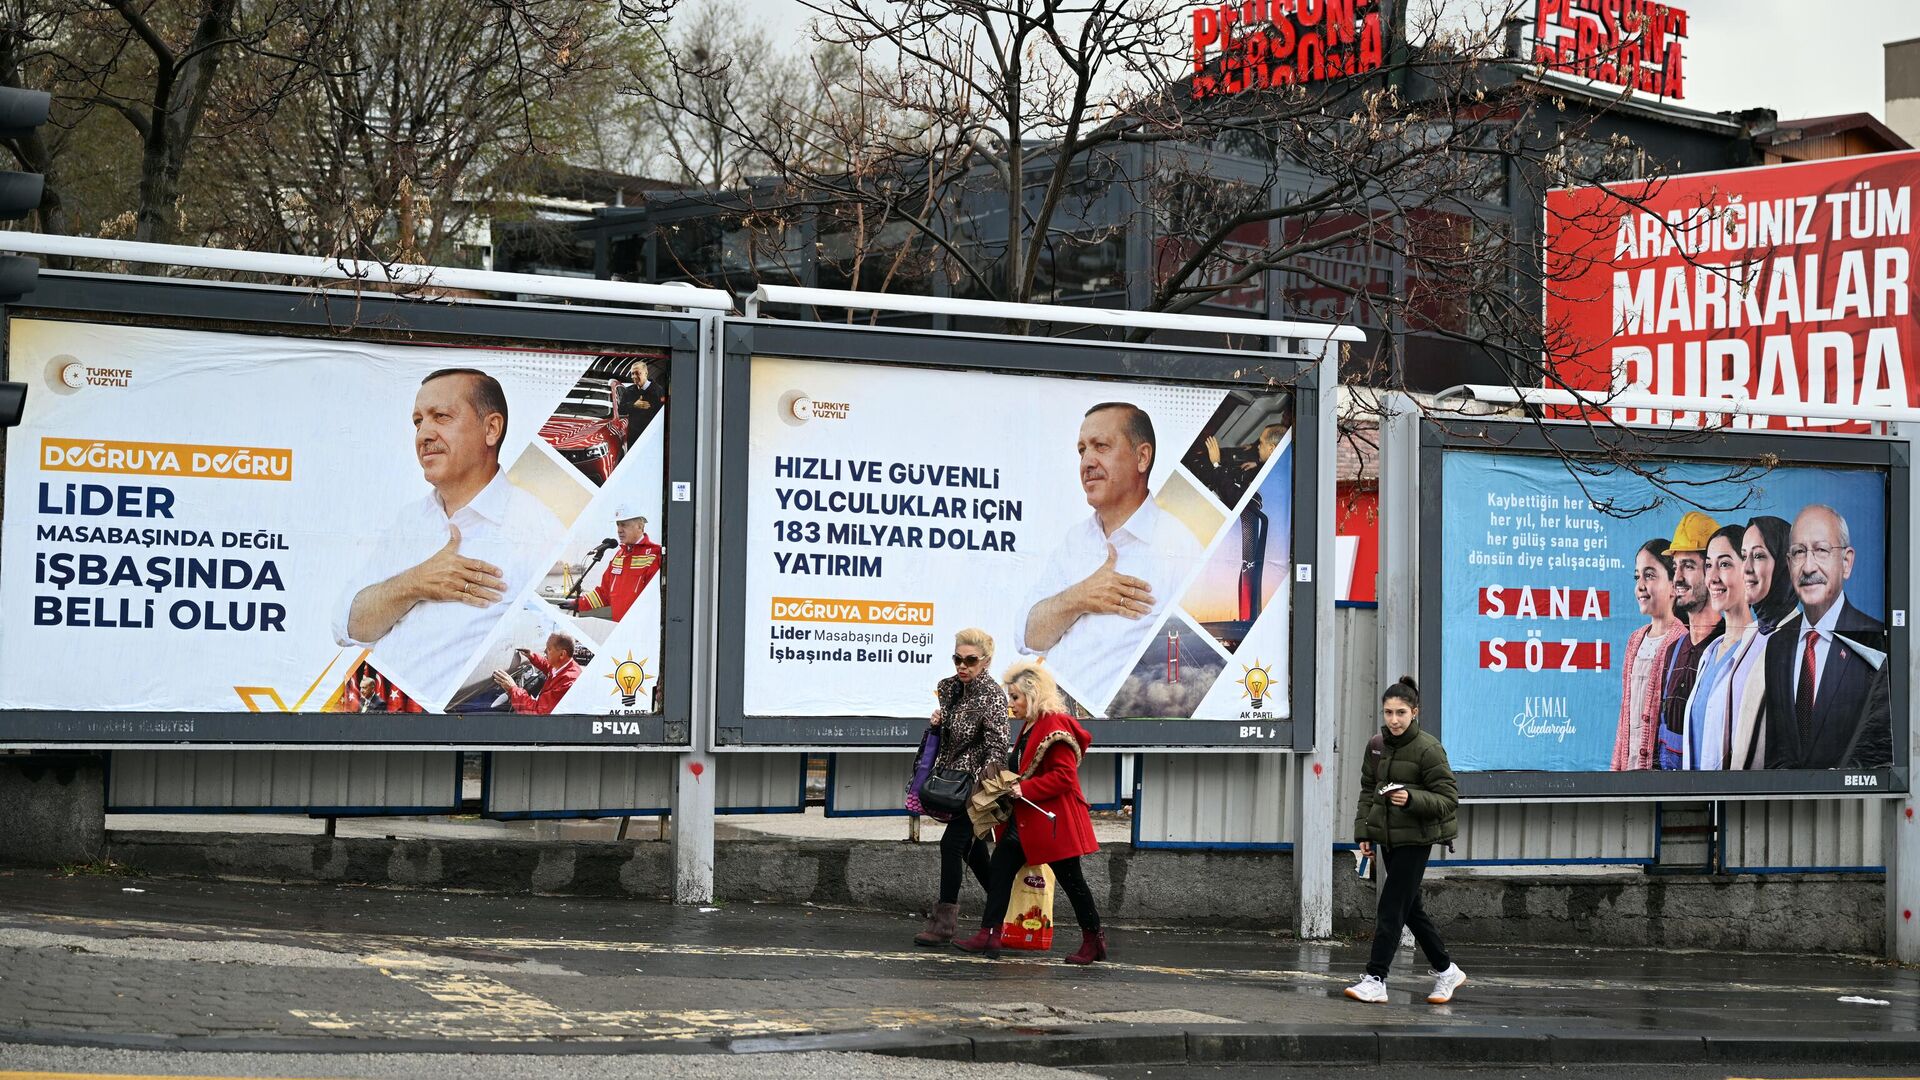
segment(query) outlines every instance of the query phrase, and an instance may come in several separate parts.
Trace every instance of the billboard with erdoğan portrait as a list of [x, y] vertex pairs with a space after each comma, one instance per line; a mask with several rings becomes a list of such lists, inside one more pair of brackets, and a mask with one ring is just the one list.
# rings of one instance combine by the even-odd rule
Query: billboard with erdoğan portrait
[[[21, 424], [9, 433], [0, 587], [0, 743], [91, 742], [617, 744], [658, 725], [663, 625], [667, 355], [462, 342], [455, 336], [429, 343], [302, 335], [280, 325], [254, 333], [15, 315], [7, 324], [10, 372], [36, 382]], [[191, 286], [169, 286], [179, 308], [194, 304]]]
[[[1712, 398], [1769, 397], [1847, 405], [1908, 407], [1920, 402], [1912, 365], [1920, 348], [1920, 321], [1913, 310], [1920, 232], [1916, 232], [1914, 182], [1920, 175], [1920, 150], [1556, 190], [1546, 197], [1546, 326], [1549, 387]], [[1781, 430], [1860, 431], [1859, 423], [1807, 418], [1735, 417], [1731, 427]], [[1710, 414], [1614, 408], [1610, 415], [1619, 422], [1706, 426]]]
[[727, 400], [723, 547], [737, 572], [722, 579], [716, 746], [913, 746], [958, 669], [956, 633], [984, 629], [993, 676], [1025, 657], [1043, 663], [1100, 746], [1297, 748], [1312, 737], [1314, 665], [1301, 663], [1315, 636], [1299, 630], [1333, 573], [1317, 577], [1318, 523], [1296, 509], [1318, 499], [1320, 367], [1298, 358], [931, 333], [873, 335], [838, 327], [757, 323], [730, 327], [726, 380], [744, 389]]

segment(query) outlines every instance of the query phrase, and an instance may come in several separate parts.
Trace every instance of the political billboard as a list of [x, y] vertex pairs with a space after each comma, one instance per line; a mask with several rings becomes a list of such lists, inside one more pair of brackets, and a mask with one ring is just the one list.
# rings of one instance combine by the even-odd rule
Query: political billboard
[[[1915, 231], [1912, 178], [1920, 167], [1920, 150], [1554, 190], [1546, 196], [1546, 357], [1550, 387], [1710, 398], [1773, 398], [1847, 405], [1908, 407], [1920, 402], [1913, 370], [1920, 333], [1912, 307], [1920, 233]], [[1738, 417], [1732, 427], [1782, 430], [1863, 431], [1859, 423], [1819, 418]], [[1618, 422], [1704, 426], [1712, 413], [1611, 409]]]
[[916, 740], [935, 704], [939, 680], [953, 676], [955, 632], [976, 627], [992, 637], [995, 673], [1021, 658], [1044, 661], [1075, 711], [1107, 746], [1142, 738], [1201, 744], [1290, 746], [1298, 703], [1294, 628], [1301, 443], [1293, 386], [1246, 385], [857, 362], [762, 353], [744, 359], [743, 430], [726, 487], [740, 540], [733, 600], [741, 718], [756, 719], [759, 741], [902, 743]]
[[50, 730], [78, 740], [410, 743], [617, 743], [660, 709], [667, 355], [237, 332], [16, 316], [7, 323], [10, 373], [34, 384], [22, 423], [9, 434], [0, 535], [0, 742], [43, 741]]
[[1759, 794], [1777, 791], [1899, 792], [1906, 786], [1906, 497], [1896, 445], [1886, 441], [1780, 435], [1649, 452], [1638, 467], [1550, 443], [1576, 434], [1527, 432], [1510, 422], [1425, 449], [1422, 499], [1439, 510], [1425, 532], [1437, 564], [1422, 575], [1422, 656], [1435, 726], [1466, 789], [1484, 794]]

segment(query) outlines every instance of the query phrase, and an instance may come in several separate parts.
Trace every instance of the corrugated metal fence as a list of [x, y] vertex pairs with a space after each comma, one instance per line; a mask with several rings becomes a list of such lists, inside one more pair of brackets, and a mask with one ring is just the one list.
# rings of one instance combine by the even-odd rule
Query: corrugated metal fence
[[[115, 812], [253, 811], [325, 814], [416, 814], [454, 811], [460, 804], [460, 754], [445, 752], [313, 751], [231, 751], [119, 750], [109, 758], [109, 809]], [[1143, 847], [1285, 849], [1292, 833], [1287, 758], [1276, 753], [1138, 754], [1131, 792], [1120, 790], [1120, 755], [1090, 754], [1082, 772], [1086, 793], [1095, 805], [1117, 805], [1124, 795], [1134, 798], [1134, 844]], [[1464, 806], [1461, 839], [1448, 862], [1473, 865], [1641, 864], [1659, 855], [1659, 807], [1649, 803], [1521, 803]], [[575, 752], [494, 752], [488, 758], [483, 811], [495, 817], [657, 815], [669, 808], [676, 755]], [[1716, 812], [1721, 866], [1740, 872], [1876, 871], [1880, 868], [1884, 805], [1881, 801], [1827, 799], [1723, 803]], [[1375, 664], [1377, 611], [1347, 607], [1336, 612], [1341, 664], [1338, 799], [1348, 808], [1358, 795], [1352, 754], [1376, 729], [1376, 697], [1383, 679]], [[804, 806], [805, 755], [788, 753], [726, 754], [712, 769], [721, 813], [799, 812]], [[905, 755], [896, 753], [833, 754], [827, 800], [833, 816], [899, 814]], [[1348, 835], [1342, 811], [1336, 835]]]

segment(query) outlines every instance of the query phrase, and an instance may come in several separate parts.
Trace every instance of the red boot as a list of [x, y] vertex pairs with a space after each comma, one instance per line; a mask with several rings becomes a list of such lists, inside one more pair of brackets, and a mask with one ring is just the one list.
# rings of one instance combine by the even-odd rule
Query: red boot
[[953, 947], [964, 952], [982, 954], [990, 958], [997, 958], [1000, 953], [1002, 944], [1002, 930], [997, 928], [981, 928], [972, 936], [964, 940], [954, 940]]
[[1083, 931], [1081, 944], [1078, 950], [1064, 959], [1067, 964], [1085, 965], [1107, 958], [1108, 952], [1104, 929], [1090, 932]]

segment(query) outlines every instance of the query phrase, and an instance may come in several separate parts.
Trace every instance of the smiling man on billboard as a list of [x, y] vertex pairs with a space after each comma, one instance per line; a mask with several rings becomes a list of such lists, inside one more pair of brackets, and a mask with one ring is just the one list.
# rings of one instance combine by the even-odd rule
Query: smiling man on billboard
[[1020, 652], [1044, 655], [1058, 677], [1086, 695], [1106, 695], [1121, 680], [1156, 623], [1154, 618], [1176, 595], [1182, 581], [1201, 556], [1201, 548], [1187, 528], [1158, 507], [1150, 497], [1149, 480], [1157, 449], [1152, 421], [1144, 410], [1127, 402], [1098, 403], [1085, 414], [1078, 441], [1080, 483], [1093, 513], [1070, 531], [1047, 562], [1017, 635]]
[[542, 569], [541, 561], [563, 537], [564, 526], [540, 500], [510, 483], [498, 459], [509, 421], [506, 396], [498, 380], [480, 370], [460, 368], [432, 372], [419, 386], [412, 414], [415, 457], [432, 491], [402, 508], [335, 609], [334, 632], [339, 644], [371, 646], [376, 665], [409, 687], [414, 696], [437, 705], [451, 690], [510, 600]]
[[1783, 621], [1767, 643], [1766, 759], [1768, 768], [1877, 768], [1891, 762], [1889, 671], [1884, 624], [1852, 605], [1843, 589], [1854, 568], [1855, 556], [1847, 521], [1830, 506], [1815, 504], [1804, 507], [1792, 522], [1787, 557], [1790, 576], [1801, 604], [1801, 613]]

